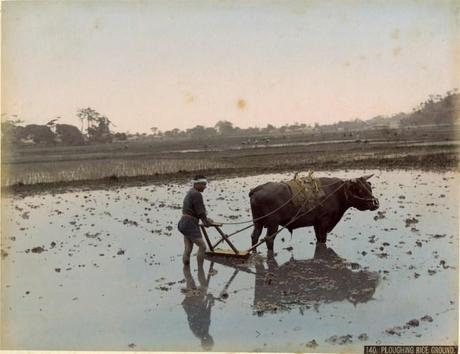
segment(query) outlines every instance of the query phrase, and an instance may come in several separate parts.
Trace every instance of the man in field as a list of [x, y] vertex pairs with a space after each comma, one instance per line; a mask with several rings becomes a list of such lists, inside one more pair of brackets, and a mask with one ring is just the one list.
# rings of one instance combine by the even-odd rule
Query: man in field
[[183, 261], [184, 265], [190, 265], [190, 257], [194, 244], [198, 246], [198, 252], [197, 256], [198, 266], [202, 267], [203, 265], [206, 246], [203, 240], [199, 226], [199, 219], [207, 227], [213, 225], [213, 221], [207, 217], [207, 213], [204, 204], [202, 194], [207, 185], [206, 177], [202, 175], [197, 175], [192, 181], [193, 186], [188, 192], [184, 199], [182, 211], [183, 215], [178, 224], [178, 229], [184, 236], [184, 248]]

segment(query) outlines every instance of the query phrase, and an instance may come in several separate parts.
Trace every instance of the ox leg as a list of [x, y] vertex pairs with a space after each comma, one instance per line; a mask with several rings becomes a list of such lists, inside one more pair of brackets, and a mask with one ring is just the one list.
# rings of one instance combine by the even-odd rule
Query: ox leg
[[274, 242], [276, 235], [274, 235], [278, 230], [278, 225], [270, 225], [269, 227], [268, 225], [266, 236], [266, 242], [268, 251], [273, 251], [274, 243]]
[[326, 243], [327, 237], [327, 233], [325, 229], [319, 225], [315, 225], [314, 228], [317, 241], [317, 243]]
[[251, 233], [252, 246], [254, 246], [258, 241], [263, 229], [263, 225], [258, 223], [257, 222], [254, 226], [254, 228], [252, 234]]

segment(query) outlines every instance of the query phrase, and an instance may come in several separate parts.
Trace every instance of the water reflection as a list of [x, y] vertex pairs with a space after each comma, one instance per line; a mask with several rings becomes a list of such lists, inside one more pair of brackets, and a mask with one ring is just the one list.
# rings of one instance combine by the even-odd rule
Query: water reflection
[[265, 266], [263, 262], [257, 262], [255, 266], [256, 270], [254, 298], [254, 309], [256, 314], [260, 316], [267, 312], [273, 312], [283, 310], [289, 310], [294, 307], [307, 308], [324, 303], [342, 301], [346, 300], [354, 304], [367, 302], [371, 300], [379, 281], [379, 273], [363, 270], [354, 270], [361, 268], [358, 264], [348, 262], [337, 255], [335, 251], [324, 244], [317, 244], [313, 259], [299, 260], [292, 259], [279, 267], [273, 255], [269, 255]]
[[212, 350], [214, 343], [212, 336], [209, 334], [209, 330], [211, 321], [211, 310], [214, 303], [214, 297], [210, 294], [207, 293], [209, 278], [207, 280], [202, 266], [198, 268], [198, 275], [199, 287], [197, 287], [194, 279], [191, 273], [190, 266], [184, 266], [183, 272], [186, 282], [186, 289], [183, 290], [185, 297], [182, 302], [182, 306], [186, 313], [188, 322], [190, 329], [195, 336], [201, 340], [201, 345], [203, 349], [208, 351]]

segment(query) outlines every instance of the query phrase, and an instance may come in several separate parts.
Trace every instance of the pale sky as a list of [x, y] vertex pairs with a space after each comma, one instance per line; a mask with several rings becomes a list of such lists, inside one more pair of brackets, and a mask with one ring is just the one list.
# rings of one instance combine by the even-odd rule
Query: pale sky
[[310, 124], [322, 124], [358, 118], [365, 119], [381, 114], [387, 115], [410, 110], [430, 94], [442, 94], [459, 86], [459, 44], [460, 1], [294, 1], [169, 1], [110, 1], [88, 2], [58, 1], [2, 2], [2, 113], [4, 117], [16, 114], [28, 123], [44, 123], [59, 115], [62, 122], [79, 125], [76, 109], [89, 106], [106, 115], [117, 125], [116, 131], [147, 132], [154, 126], [162, 130], [190, 128], [197, 125], [213, 126], [219, 120], [228, 120], [241, 127], [291, 124], [295, 122]]

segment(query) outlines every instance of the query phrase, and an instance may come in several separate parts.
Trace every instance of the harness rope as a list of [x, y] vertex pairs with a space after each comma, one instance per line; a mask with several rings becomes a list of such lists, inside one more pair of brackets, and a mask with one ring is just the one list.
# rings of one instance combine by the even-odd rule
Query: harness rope
[[[299, 215], [298, 215], [301, 210], [303, 206], [302, 206], [293, 218], [285, 225], [280, 229], [271, 235], [267, 236], [263, 238], [249, 249], [248, 248], [248, 252], [253, 250], [259, 246], [261, 244], [272, 239], [283, 230], [287, 228], [288, 224], [289, 225], [301, 217], [308, 214], [321, 205], [319, 202], [318, 204], [311, 208], [305, 212]], [[342, 181], [342, 184], [336, 189], [325, 197], [323, 200], [324, 201], [328, 199], [334, 194], [340, 190], [340, 189], [347, 183]]]
[[[268, 213], [260, 217], [253, 219], [249, 219], [244, 221], [238, 222], [220, 222], [217, 224], [228, 225], [238, 225], [240, 224], [253, 223], [249, 226], [253, 226], [255, 222], [273, 214], [281, 209], [289, 203], [293, 201], [299, 194], [303, 192], [304, 191], [300, 190], [294, 195], [286, 202], [279, 207]], [[336, 181], [338, 182], [334, 182], [327, 185], [321, 186], [322, 188], [331, 186], [340, 183], [346, 183], [342, 181]], [[248, 229], [247, 228], [247, 227], [243, 229], [242, 230]], [[304, 205], [300, 206], [303, 207]]]

